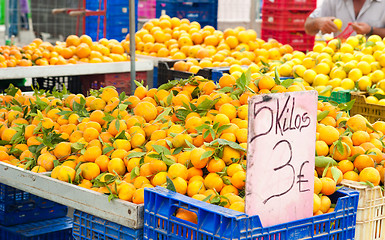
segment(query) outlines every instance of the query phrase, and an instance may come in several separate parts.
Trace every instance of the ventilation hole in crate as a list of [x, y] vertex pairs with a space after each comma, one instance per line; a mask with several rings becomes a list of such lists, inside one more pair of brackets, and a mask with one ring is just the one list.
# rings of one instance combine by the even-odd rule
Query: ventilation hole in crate
[[165, 221], [162, 219], [158, 218], [157, 221], [157, 228], [164, 229], [165, 229]]

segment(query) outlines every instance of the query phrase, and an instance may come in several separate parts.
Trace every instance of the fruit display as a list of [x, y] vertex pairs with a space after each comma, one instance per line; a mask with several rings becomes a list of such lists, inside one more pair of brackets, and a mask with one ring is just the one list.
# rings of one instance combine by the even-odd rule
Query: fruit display
[[[157, 19], [153, 19], [146, 22], [140, 30], [135, 34], [136, 44], [136, 53], [142, 55], [147, 55], [157, 57], [169, 57], [173, 59], [186, 59], [187, 57], [201, 59], [200, 63], [194, 65], [201, 68], [206, 67], [212, 67], [229, 66], [234, 64], [249, 65], [252, 63], [267, 62], [270, 60], [279, 60], [282, 55], [293, 52], [293, 48], [288, 45], [283, 45], [274, 40], [267, 42], [257, 37], [257, 33], [253, 30], [240, 27], [233, 29], [227, 29], [223, 32], [218, 30], [211, 26], [206, 26], [202, 28], [198, 22], [191, 22], [187, 19], [170, 18], [169, 16], [164, 15]], [[129, 41], [129, 34], [125, 39]]]
[[327, 43], [323, 42], [317, 42], [312, 50], [305, 54], [294, 56], [290, 54], [285, 54], [281, 60], [285, 62], [277, 67], [281, 76], [294, 77], [303, 79], [317, 90], [321, 96], [330, 96], [331, 91], [350, 90], [355, 90], [366, 91], [371, 95], [377, 94], [384, 95], [384, 80], [385, 76], [383, 67], [385, 66], [385, 55], [383, 52], [385, 45], [383, 39], [376, 35], [372, 35], [367, 39], [361, 35], [348, 37], [343, 43], [338, 39], [331, 40]]
[[[236, 72], [233, 76], [237, 78], [242, 72], [246, 71], [248, 65], [255, 69], [255, 73], [262, 69], [264, 73], [273, 75], [276, 68], [281, 77], [291, 77], [304, 80], [306, 85], [313, 86], [322, 96], [330, 97], [331, 92], [344, 90], [357, 91], [366, 91], [371, 96], [367, 98], [368, 103], [383, 104], [385, 92], [385, 76], [384, 72], [385, 62], [385, 54], [383, 53], [385, 46], [384, 40], [374, 34], [367, 39], [362, 35], [348, 37], [345, 41], [334, 39], [327, 42], [316, 42], [313, 50], [306, 53], [294, 50], [288, 45], [283, 45], [272, 39], [266, 42], [261, 39], [257, 38], [255, 44], [250, 41], [246, 44], [259, 46], [254, 51], [254, 55], [247, 52], [247, 47], [245, 51], [237, 51], [237, 47], [218, 50], [220, 43], [215, 51], [213, 46], [200, 45], [201, 52], [206, 51], [207, 54], [196, 55], [191, 52], [196, 46], [183, 46], [175, 43], [175, 47], [181, 54], [188, 61], [179, 61], [175, 63], [173, 69], [179, 71], [187, 71], [196, 74], [201, 68], [231, 66], [230, 74]], [[152, 33], [151, 29], [155, 28], [160, 31], [156, 26], [159, 20], [147, 23], [151, 26], [139, 31], [137, 40]], [[228, 30], [229, 34], [223, 33], [224, 39], [223, 46], [230, 46], [226, 40], [231, 37], [238, 36], [240, 29]], [[201, 48], [212, 48], [211, 53]], [[148, 51], [143, 53], [140, 49], [137, 53], [147, 55]], [[339, 19], [334, 20], [338, 26], [341, 24]], [[165, 16], [164, 22], [171, 21]], [[157, 56], [154, 50], [152, 56]], [[199, 31], [205, 32], [204, 28]]]
[[[245, 174], [245, 156], [247, 136], [247, 99], [253, 94], [245, 89], [238, 89], [234, 78], [228, 74], [220, 80], [219, 86], [237, 89], [231, 93], [227, 91], [221, 91], [213, 82], [197, 78], [180, 82], [172, 82], [159, 89], [147, 89], [142, 86], [138, 87], [133, 96], [118, 95], [114, 88], [105, 88], [86, 96], [61, 93], [55, 93], [51, 96], [24, 96], [18, 93], [13, 97], [9, 95], [3, 96], [3, 110], [4, 122], [1, 135], [5, 144], [2, 148], [3, 161], [37, 172], [52, 171], [51, 177], [70, 182], [101, 192], [110, 193], [119, 198], [137, 203], [143, 203], [143, 187], [148, 187], [167, 184], [167, 177], [172, 181], [176, 191], [202, 200], [204, 195], [233, 197], [236, 202], [243, 200], [238, 194], [243, 191]], [[270, 76], [259, 80], [258, 87], [267, 90], [274, 88], [293, 91], [305, 89], [299, 82], [287, 87], [276, 85]], [[243, 204], [237, 203], [232, 208], [242, 210]], [[234, 100], [229, 96], [238, 96], [240, 100]], [[119, 183], [116, 187], [112, 187], [111, 183]], [[247, 81], [244, 77], [236, 81]]]
[[[1, 141], [1, 161], [37, 172], [51, 171], [51, 177], [118, 198], [136, 203], [143, 203], [143, 191], [145, 187], [164, 186], [194, 198], [244, 212], [244, 189], [246, 173], [248, 98], [255, 94], [291, 91], [302, 91], [310, 88], [297, 81], [276, 82], [272, 77], [265, 75], [253, 80], [250, 71], [236, 79], [231, 75], [224, 75], [217, 85], [211, 81], [198, 77], [168, 83], [157, 89], [149, 89], [139, 84], [133, 96], [119, 95], [112, 86], [91, 92], [89, 96], [76, 95], [65, 92], [42, 93], [36, 90], [33, 96], [22, 95], [19, 89], [13, 88], [8, 89], [8, 95], [1, 96], [1, 109], [2, 125], [0, 129]], [[346, 111], [350, 104], [335, 105], [319, 102], [319, 123], [317, 127], [314, 211], [316, 215], [330, 211], [330, 201], [326, 196], [334, 193], [336, 186], [343, 178], [378, 185], [383, 171], [382, 137], [385, 130], [385, 122], [377, 122], [372, 125], [360, 116], [349, 117]]]
[[[172, 69], [196, 74], [201, 68], [216, 67], [229, 67], [229, 73], [224, 73], [217, 83], [199, 76], [193, 76], [188, 79], [173, 80], [156, 88], [150, 89], [138, 82], [134, 95], [119, 94], [113, 86], [90, 91], [87, 96], [71, 94], [67, 90], [50, 92], [34, 89], [34, 95], [23, 95], [21, 91], [11, 85], [0, 98], [0, 161], [37, 173], [48, 172], [50, 177], [65, 182], [108, 195], [109, 201], [116, 198], [136, 204], [144, 204], [144, 189], [161, 186], [195, 199], [241, 212], [245, 211], [245, 187], [247, 159], [248, 100], [252, 95], [314, 90], [323, 96], [329, 96], [333, 90], [367, 91], [367, 102], [381, 104], [384, 93], [385, 41], [374, 34], [367, 39], [360, 35], [350, 37], [344, 42], [334, 39], [326, 43], [316, 43], [312, 51], [304, 53], [274, 40], [263, 41], [257, 37], [255, 31], [242, 28], [228, 29], [222, 32], [208, 26], [201, 28], [197, 22], [163, 16], [147, 22], [135, 35], [137, 54], [177, 59]], [[343, 179], [359, 182], [372, 187], [384, 183], [385, 169], [385, 151], [384, 147], [385, 121], [370, 122], [360, 114], [348, 115], [355, 101], [340, 103], [319, 101], [315, 145], [315, 157], [313, 211], [314, 216], [332, 212], [335, 206], [329, 197], [336, 191]], [[72, 35], [67, 37], [66, 42], [58, 42], [54, 45], [37, 39], [30, 44], [21, 48], [14, 46], [1, 46], [3, 67], [129, 61], [129, 34], [122, 42], [104, 39], [94, 42], [86, 35], [79, 37]], [[179, 207], [174, 216], [197, 224], [197, 214]]]
[[58, 42], [54, 45], [48, 42], [44, 42], [40, 39], [36, 39], [31, 43], [23, 47], [19, 47], [15, 45], [9, 46], [8, 45], [0, 47], [0, 68], [14, 67], [19, 66], [36, 66], [59, 65], [85, 63], [93, 63], [112, 62], [129, 61], [130, 59], [126, 52], [129, 52], [129, 43], [125, 39], [121, 42], [113, 39], [109, 40], [104, 38], [99, 40], [98, 42], [93, 42], [89, 36], [83, 35], [79, 37], [75, 35], [71, 35], [67, 37], [65, 42]]

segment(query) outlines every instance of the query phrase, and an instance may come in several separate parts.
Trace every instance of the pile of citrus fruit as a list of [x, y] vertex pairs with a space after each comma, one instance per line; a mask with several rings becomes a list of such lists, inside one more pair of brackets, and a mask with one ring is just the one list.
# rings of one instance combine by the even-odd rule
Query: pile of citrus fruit
[[[252, 63], [267, 62], [270, 60], [279, 60], [283, 54], [293, 52], [293, 48], [288, 45], [283, 45], [274, 40], [266, 42], [258, 37], [254, 30], [247, 30], [242, 27], [238, 27], [234, 29], [227, 29], [223, 32], [218, 30], [211, 26], [206, 26], [202, 28], [198, 22], [191, 22], [187, 19], [170, 18], [165, 14], [158, 19], [152, 19], [145, 23], [142, 28], [135, 34], [136, 44], [136, 54], [147, 55], [157, 57], [169, 57], [173, 59], [184, 59], [188, 57], [202, 60], [194, 66], [205, 67], [229, 66], [233, 64], [248, 65]], [[129, 34], [126, 39], [129, 40]]]
[[54, 45], [48, 42], [44, 42], [40, 39], [36, 39], [31, 43], [21, 48], [14, 45], [12, 46], [0, 46], [0, 68], [20, 66], [31, 66], [36, 65], [40, 66], [53, 65], [59, 65], [83, 63], [93, 63], [112, 62], [127, 61], [131, 58], [126, 54], [129, 50], [129, 42], [124, 40], [121, 42], [114, 40], [101, 39], [97, 42], [93, 42], [89, 36], [85, 35], [79, 36], [71, 35], [67, 37], [66, 42], [58, 42]]
[[[65, 92], [43, 93], [36, 90], [33, 96], [22, 95], [19, 89], [9, 88], [8, 95], [1, 96], [1, 134], [0, 160], [36, 172], [52, 171], [51, 177], [99, 192], [109, 194], [110, 198], [118, 198], [136, 203], [143, 203], [144, 187], [164, 186], [196, 199], [244, 212], [244, 191], [246, 172], [248, 100], [253, 95], [273, 92], [302, 91], [312, 88], [305, 87], [301, 81], [290, 81], [276, 82], [272, 77], [265, 75], [252, 79], [250, 70], [237, 79], [230, 75], [224, 75], [218, 83], [198, 77], [177, 81], [172, 81], [156, 89], [149, 89], [139, 84], [133, 96], [119, 95], [114, 88], [108, 87], [91, 92], [89, 96], [76, 95]], [[343, 178], [378, 185], [384, 175], [382, 138], [385, 131], [385, 122], [368, 123], [362, 116], [349, 117], [346, 111], [349, 104], [335, 105], [319, 102], [319, 123], [317, 127], [314, 214], [326, 213], [334, 209], [327, 195], [334, 193], [336, 186]]]
[[[341, 110], [349, 110], [351, 103], [336, 106], [328, 102], [322, 102], [318, 101], [318, 121], [316, 133], [316, 160], [315, 183], [315, 194], [321, 193], [324, 194], [335, 191], [335, 183], [339, 184], [344, 179], [360, 182], [371, 187], [384, 183], [385, 169], [384, 170], [385, 158], [384, 150], [385, 142], [383, 139], [385, 131], [385, 121], [378, 121], [373, 124], [369, 123], [367, 119], [360, 115], [349, 116], [347, 112]], [[314, 200], [314, 211], [317, 212], [317, 206], [325, 200], [323, 194], [320, 198], [315, 195]], [[322, 212], [322, 203], [320, 208]]]
[[[261, 48], [254, 50], [256, 58], [250, 58], [251, 62], [243, 61], [236, 57], [234, 62], [234, 52], [221, 50], [215, 54], [223, 54], [225, 63], [213, 60], [209, 57], [205, 56], [199, 60], [195, 59], [193, 55], [186, 55], [188, 59], [179, 61], [174, 64], [173, 69], [179, 71], [186, 71], [197, 74], [200, 69], [209, 67], [230, 66], [230, 74], [237, 78], [245, 71], [250, 67], [256, 75], [260, 70], [268, 75], [273, 76], [277, 68], [280, 77], [290, 77], [302, 81], [305, 86], [311, 86], [315, 88], [321, 96], [330, 97], [332, 92], [345, 90], [352, 91], [363, 91], [367, 93], [366, 103], [385, 105], [385, 41], [375, 34], [366, 39], [363, 35], [350, 36], [344, 43], [337, 39], [332, 39], [328, 43], [322, 42], [317, 42], [312, 51], [305, 53], [298, 51], [294, 51], [285, 45], [283, 46], [272, 39], [267, 42], [258, 39]], [[278, 49], [277, 55], [272, 53]], [[267, 55], [265, 51], [268, 50]]]
[[[289, 53], [284, 55], [281, 59], [284, 63], [279, 63], [278, 70], [281, 76], [294, 77], [303, 79], [317, 90], [321, 95], [330, 96], [332, 91], [351, 90], [367, 91], [371, 95], [377, 94], [384, 95], [385, 85], [385, 76], [384, 72], [385, 62], [385, 41], [375, 34], [366, 39], [363, 35], [350, 36], [346, 41], [342, 42], [338, 39], [331, 40], [327, 43], [323, 42], [317, 42], [312, 50], [304, 54], [299, 54], [295, 56]], [[372, 98], [372, 102], [378, 102], [378, 99]]]

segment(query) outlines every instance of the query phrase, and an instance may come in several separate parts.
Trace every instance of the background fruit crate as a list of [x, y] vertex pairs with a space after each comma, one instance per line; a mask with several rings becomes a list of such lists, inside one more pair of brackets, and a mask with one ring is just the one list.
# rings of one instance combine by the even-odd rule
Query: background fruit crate
[[[224, 73], [230, 74], [229, 73], [230, 67], [215, 67], [211, 68], [207, 68], [210, 72], [211, 70], [211, 80], [212, 80], [216, 83], [218, 83], [220, 78], [222, 77]], [[280, 77], [280, 79], [281, 81], [289, 79], [293, 79], [293, 77]], [[249, 66], [243, 66], [247, 68]], [[273, 78], [275, 78], [274, 76]]]
[[377, 186], [372, 188], [368, 186], [363, 185], [357, 182], [347, 180], [343, 180], [341, 184], [345, 186], [360, 192], [359, 193], [359, 199], [357, 212], [356, 235], [355, 234], [356, 239], [365, 239], [378, 240], [385, 239], [385, 198], [384, 193], [380, 186]]
[[332, 92], [330, 97], [322, 96], [319, 95], [318, 98], [319, 100], [328, 101], [333, 101], [339, 103], [346, 103], [350, 101], [351, 99], [351, 97], [350, 90], [342, 90], [344, 91], [340, 91]]
[[[144, 239], [171, 239], [175, 240], [190, 239], [303, 239], [354, 239], [357, 208], [359, 195], [356, 191], [343, 187], [331, 196], [332, 202], [337, 204], [334, 212], [274, 226], [263, 228], [258, 216], [247, 216], [246, 214], [221, 207], [193, 199], [184, 195], [179, 194], [160, 187], [154, 188], [145, 188], [144, 197], [145, 204], [144, 221]], [[198, 217], [198, 224], [191, 223], [175, 217], [173, 214], [179, 207], [196, 213]]]
[[304, 25], [307, 18], [310, 15], [311, 11], [286, 10], [277, 10], [269, 8], [263, 8], [262, 13], [262, 28], [267, 29], [275, 30], [296, 31], [304, 31]]
[[213, 26], [216, 30], [217, 26], [218, 12], [218, 0], [189, 0], [185, 1], [181, 0], [156, 0], [156, 17], [159, 18], [160, 16], [165, 14], [171, 17], [176, 17], [181, 19], [186, 18], [191, 21], [196, 21], [201, 24], [202, 28], [207, 25]]
[[267, 29], [262, 27], [261, 33], [262, 37], [262, 39], [266, 41], [269, 39], [274, 39], [283, 44], [287, 44], [291, 45], [294, 49], [301, 51], [305, 51], [312, 50], [314, 43], [315, 38], [312, 36], [306, 34], [305, 31], [283, 31]]
[[97, 239], [120, 240], [142, 239], [143, 233], [143, 229], [134, 229], [114, 223], [92, 215], [75, 209], [74, 215], [73, 226], [73, 236], [75, 240]]
[[[85, 96], [92, 89], [97, 90], [103, 87], [110, 86], [114, 86], [119, 93], [125, 92], [127, 95], [131, 95], [131, 76], [129, 72], [127, 73], [114, 73], [108, 74], [86, 75], [80, 76], [80, 81], [82, 85], [82, 92]], [[140, 82], [143, 81], [145, 86], [147, 83], [147, 72], [136, 72], [136, 80]]]
[[53, 220], [49, 220], [37, 222], [9, 227], [5, 227], [0, 225], [0, 239], [5, 240], [72, 240], [72, 219], [67, 217], [59, 218]]
[[[108, 0], [106, 9], [106, 39], [115, 39], [119, 41], [123, 40], [129, 32], [129, 1], [113, 0]], [[95, 41], [104, 37], [103, 33], [104, 31], [104, 16], [100, 16], [99, 21], [99, 34], [97, 33], [98, 25], [98, 16], [87, 16], [85, 19], [85, 33], [91, 37]], [[86, 6], [87, 10], [92, 10], [94, 11], [99, 10], [99, 5], [101, 1], [101, 10], [104, 10], [103, 0], [93, 0], [91, 1], [86, 1]], [[138, 0], [136, 0], [135, 5], [136, 16], [138, 16]], [[137, 24], [138, 18], [136, 18], [135, 23], [137, 29]]]
[[[171, 69], [174, 65], [175, 61], [176, 62], [181, 60], [172, 60], [168, 61], [159, 61], [158, 64], [158, 86], [159, 86], [171, 80], [180, 79], [186, 79], [195, 74], [188, 72], [178, 71]], [[209, 71], [205, 68], [206, 69], [200, 69], [196, 75], [198, 76], [202, 76], [207, 79], [211, 79], [211, 75]]]
[[263, 8], [267, 7], [277, 9], [277, 10], [281, 9], [300, 10], [313, 10], [316, 8], [317, 2], [316, 0], [264, 0], [262, 9]]
[[[171, 80], [180, 79], [186, 79], [195, 74], [188, 72], [177, 71], [170, 68], [174, 67], [173, 66], [175, 62], [179, 61], [181, 60], [172, 60], [168, 61], [159, 61], [158, 66], [158, 86], [159, 86]], [[218, 83], [220, 78], [222, 77], [224, 73], [229, 73], [230, 67], [210, 67], [212, 68], [208, 68], [200, 69], [196, 75], [198, 76], [202, 76], [207, 79], [212, 80], [216, 83]], [[280, 77], [281, 80], [292, 79], [292, 77]], [[243, 66], [246, 67], [248, 66]]]
[[351, 100], [355, 99], [355, 103], [350, 111], [350, 115], [352, 116], [356, 114], [360, 114], [366, 118], [367, 118], [370, 123], [374, 123], [378, 120], [385, 120], [385, 106], [380, 105], [376, 104], [367, 103], [366, 100], [366, 93], [362, 92], [351, 92]]
[[224, 73], [229, 73], [230, 67], [217, 67], [213, 68], [209, 68], [211, 69], [211, 76], [212, 80], [216, 83], [218, 83], [220, 78], [222, 77]]
[[[106, 31], [106, 35], [105, 37], [108, 39], [115, 39], [119, 41], [124, 40], [127, 35], [129, 32], [129, 22], [127, 21], [122, 21], [122, 19], [119, 20], [121, 21], [112, 22], [111, 20], [107, 20]], [[100, 17], [99, 29], [99, 33], [97, 32], [98, 26], [97, 20], [97, 16], [88, 16], [90, 17], [86, 17], [85, 32], [85, 34], [89, 35], [92, 39], [94, 41], [100, 40], [100, 39], [104, 38], [104, 28], [103, 16]]]
[[0, 224], [5, 226], [9, 226], [13, 225], [33, 222], [56, 218], [62, 217], [66, 216], [67, 212], [67, 207], [62, 205], [28, 193], [0, 183]]
[[139, 0], [138, 5], [138, 15], [137, 15], [139, 19], [151, 19], [156, 17], [156, 0]]
[[82, 88], [81, 83], [79, 80], [79, 76], [58, 76], [54, 77], [50, 77], [32, 78], [32, 86], [36, 88], [52, 91], [54, 88], [58, 91], [62, 91], [63, 90], [63, 86], [65, 86], [69, 92], [74, 93], [80, 93], [82, 92]]

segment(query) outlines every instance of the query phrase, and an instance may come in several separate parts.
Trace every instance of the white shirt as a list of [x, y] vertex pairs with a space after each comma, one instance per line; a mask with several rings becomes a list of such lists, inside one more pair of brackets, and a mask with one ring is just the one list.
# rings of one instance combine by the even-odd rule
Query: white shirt
[[[322, 4], [316, 9], [311, 13], [309, 17], [313, 18], [322, 17], [335, 17], [341, 19], [343, 24], [341, 30], [342, 31], [344, 30], [349, 22], [364, 22], [374, 27], [381, 28], [385, 28], [385, 0], [366, 0], [359, 13], [356, 19], [354, 8], [353, 0], [324, 0]], [[337, 35], [341, 32], [338, 32], [333, 35]], [[355, 35], [355, 32], [352, 34]]]

